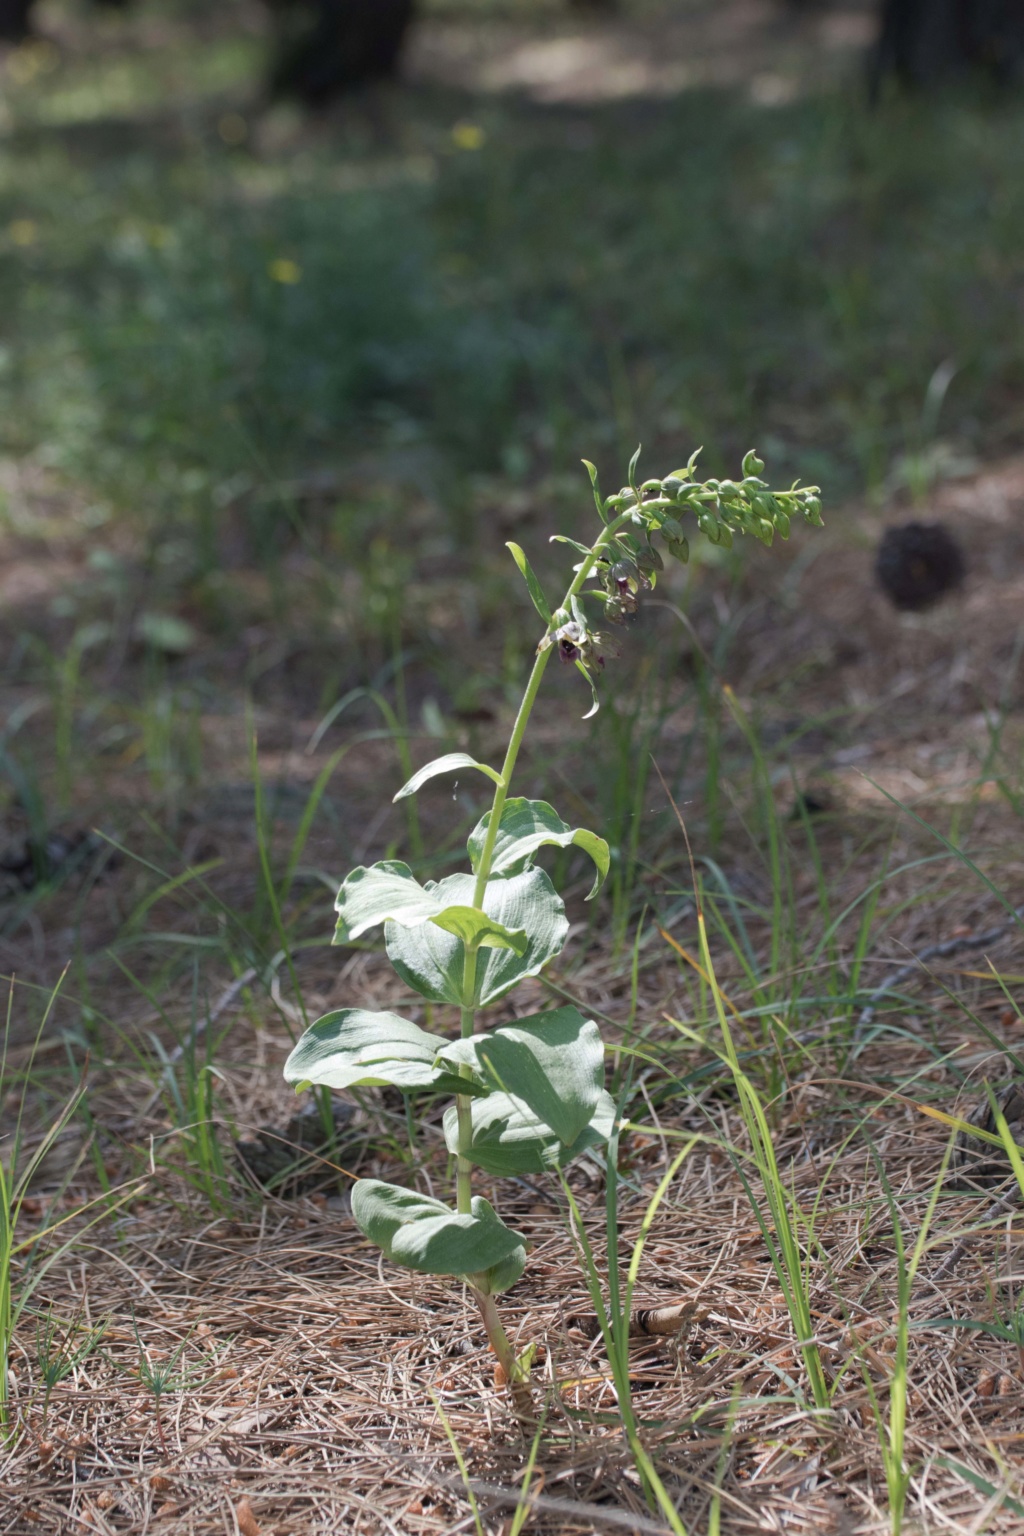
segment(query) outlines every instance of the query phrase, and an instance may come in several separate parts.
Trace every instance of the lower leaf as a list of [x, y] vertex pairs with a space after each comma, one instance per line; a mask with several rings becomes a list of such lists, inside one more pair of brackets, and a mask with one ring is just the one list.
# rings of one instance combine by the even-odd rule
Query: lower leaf
[[[507, 1264], [520, 1249], [526, 1256], [522, 1237], [505, 1226], [487, 1200], [474, 1196], [471, 1214], [459, 1214], [433, 1198], [377, 1180], [369, 1179], [356, 1181], [352, 1194], [352, 1214], [359, 1229], [393, 1261], [422, 1273], [441, 1275], [472, 1275], [495, 1270], [500, 1280], [513, 1269]], [[500, 1288], [507, 1288], [522, 1271], [521, 1264], [517, 1273]]]

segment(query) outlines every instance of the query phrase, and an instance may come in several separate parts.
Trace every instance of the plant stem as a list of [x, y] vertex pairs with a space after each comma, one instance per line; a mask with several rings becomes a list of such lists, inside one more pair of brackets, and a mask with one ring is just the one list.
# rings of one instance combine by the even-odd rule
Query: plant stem
[[[538, 650], [519, 708], [492, 803], [487, 832], [476, 874], [473, 907], [482, 910], [501, 818], [518, 755], [552, 650], [549, 644]], [[471, 1285], [492, 1350], [506, 1377], [513, 1398], [515, 1413], [524, 1429], [535, 1422], [527, 1373], [518, 1366], [515, 1353], [504, 1331], [493, 1296]], [[456, 1173], [457, 1210], [461, 1214], [471, 1214], [472, 1165], [468, 1156], [472, 1143], [471, 1097], [457, 1094], [458, 1150]], [[474, 1034], [477, 948], [467, 945], [464, 962], [461, 1016], [461, 1036], [464, 1040]], [[607, 526], [581, 565], [563, 600], [566, 609], [585, 583], [601, 553], [631, 514], [626, 512]], [[468, 1076], [468, 1067], [459, 1069]]]
[[493, 1296], [484, 1293], [471, 1284], [470, 1289], [477, 1303], [490, 1345], [505, 1377], [512, 1399], [514, 1414], [523, 1432], [530, 1433], [536, 1429], [537, 1419], [534, 1402], [529, 1383], [529, 1373], [517, 1361], [515, 1352], [503, 1328]]
[[[485, 841], [478, 866], [473, 905], [481, 911], [502, 814], [518, 755], [551, 653], [550, 645], [537, 653], [517, 715], [501, 772], [501, 780], [495, 789]], [[620, 526], [631, 519], [632, 511], [627, 511], [608, 524], [582, 563], [560, 606], [568, 610], [573, 598], [578, 595], [605, 547], [609, 545]]]

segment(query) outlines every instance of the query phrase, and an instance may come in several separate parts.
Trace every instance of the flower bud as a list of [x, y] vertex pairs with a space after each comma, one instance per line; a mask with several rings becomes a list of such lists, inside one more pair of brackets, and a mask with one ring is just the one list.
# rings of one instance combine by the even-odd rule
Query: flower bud
[[803, 499], [802, 510], [806, 520], [814, 526], [823, 527], [823, 521], [821, 515], [821, 502], [819, 497], [815, 495], [809, 495]]
[[790, 531], [790, 519], [788, 514], [779, 506], [773, 514], [772, 520], [777, 531], [783, 539], [788, 539]]
[[688, 563], [689, 551], [689, 545], [686, 537], [681, 534], [677, 537], [666, 534], [663, 528], [666, 548], [670, 554], [684, 564]]
[[676, 498], [687, 490], [687, 482], [677, 474], [671, 474], [662, 481], [662, 488], [665, 494], [670, 497]]
[[758, 456], [754, 450], [750, 450], [744, 457], [742, 463], [743, 476], [759, 476], [764, 472], [765, 462]]

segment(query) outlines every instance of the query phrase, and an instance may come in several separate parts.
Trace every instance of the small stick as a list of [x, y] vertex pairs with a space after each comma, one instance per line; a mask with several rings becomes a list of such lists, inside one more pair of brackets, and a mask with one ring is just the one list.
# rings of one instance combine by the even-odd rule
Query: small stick
[[873, 1020], [879, 1001], [894, 988], [915, 974], [919, 967], [933, 959], [949, 957], [961, 951], [983, 948], [1003, 937], [1024, 915], [1024, 903], [1013, 910], [1012, 918], [979, 934], [961, 935], [930, 946], [913, 955], [911, 961], [895, 970], [872, 992], [858, 1019], [853, 1038], [859, 1041]]
[[[944, 1278], [956, 1268], [975, 1239], [976, 1235], [972, 1233], [960, 1238], [950, 1252], [937, 1268], [932, 1278], [935, 1283]], [[1007, 1212], [1020, 1199], [1020, 1191], [1015, 1187], [996, 1200], [986, 1213], [983, 1219], [985, 1223], [991, 1222]]]

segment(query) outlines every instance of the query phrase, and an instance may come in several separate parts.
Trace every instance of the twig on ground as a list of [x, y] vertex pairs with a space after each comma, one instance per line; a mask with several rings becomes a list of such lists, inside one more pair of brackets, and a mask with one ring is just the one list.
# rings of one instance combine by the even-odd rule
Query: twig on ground
[[1013, 909], [1013, 917], [981, 933], [960, 935], [930, 946], [914, 954], [909, 962], [893, 971], [869, 996], [867, 1003], [859, 1015], [854, 1033], [854, 1041], [861, 1042], [874, 1017], [878, 1004], [885, 995], [916, 973], [919, 968], [934, 959], [947, 958], [964, 950], [981, 949], [1001, 939], [1024, 915], [1024, 903]]
[[[946, 1277], [958, 1266], [971, 1244], [976, 1239], [977, 1233], [969, 1233], [959, 1239], [950, 1252], [937, 1268], [932, 1278], [935, 1283]], [[996, 1200], [985, 1214], [983, 1222], [987, 1224], [1010, 1210], [1020, 1200], [1020, 1192], [1016, 1185]]]

